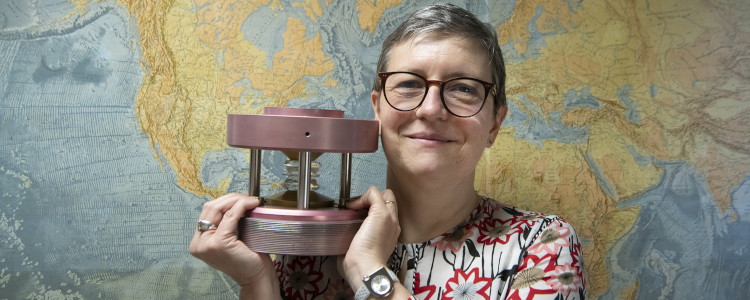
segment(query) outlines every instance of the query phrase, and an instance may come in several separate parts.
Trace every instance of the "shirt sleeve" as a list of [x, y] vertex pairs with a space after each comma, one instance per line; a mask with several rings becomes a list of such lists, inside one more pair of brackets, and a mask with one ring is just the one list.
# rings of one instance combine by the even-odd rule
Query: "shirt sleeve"
[[571, 225], [558, 217], [549, 217], [544, 219], [541, 227], [525, 250], [517, 272], [512, 278], [512, 282], [506, 299], [547, 299], [552, 300], [556, 299], [577, 300], [586, 299], [586, 294], [583, 259], [580, 241]]

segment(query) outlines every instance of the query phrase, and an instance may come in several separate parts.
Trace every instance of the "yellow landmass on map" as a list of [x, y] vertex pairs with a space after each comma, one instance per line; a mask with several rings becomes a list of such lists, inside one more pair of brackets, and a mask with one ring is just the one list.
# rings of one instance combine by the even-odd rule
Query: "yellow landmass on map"
[[[253, 58], [253, 64], [252, 69], [247, 70], [256, 73], [263, 73], [269, 70], [265, 63], [266, 51], [262, 51], [254, 45], [248, 41], [244, 39], [244, 35], [241, 33], [237, 35], [237, 42], [242, 50]], [[236, 97], [241, 96], [241, 94], [233, 93], [231, 97]], [[251, 91], [249, 96], [253, 96], [257, 97], [261, 95], [253, 95]]]
[[[750, 91], [750, 60], [737, 58], [750, 56], [750, 27], [730, 4], [712, 5], [697, 0], [683, 1], [585, 1], [572, 13], [564, 2], [544, 0], [516, 1], [513, 14], [497, 29], [501, 44], [512, 47], [518, 54], [532, 54], [533, 59], [507, 61], [508, 97], [522, 111], [529, 113], [533, 110], [517, 98], [523, 96], [544, 113], [563, 111], [563, 123], [570, 126], [588, 126], [590, 139], [575, 152], [549, 141], [540, 149], [530, 148], [509, 138], [498, 140], [513, 145], [490, 151], [478, 172], [477, 188], [505, 202], [533, 210], [558, 213], [566, 217], [587, 239], [596, 240], [585, 249], [587, 269], [595, 279], [591, 281], [590, 296], [595, 299], [609, 288], [604, 255], [612, 244], [609, 235], [620, 236], [630, 228], [639, 209], [617, 210], [613, 202], [642, 193], [660, 180], [661, 170], [651, 163], [642, 166], [635, 162], [627, 146], [642, 156], [667, 161], [686, 161], [704, 176], [717, 205], [723, 212], [730, 208], [732, 192], [750, 173], [750, 130], [744, 130], [750, 122]], [[582, 107], [564, 108], [565, 95], [569, 90], [579, 91], [586, 87], [601, 106], [597, 108]], [[614, 189], [616, 200], [606, 197], [590, 172], [583, 153], [594, 159], [602, 174]], [[529, 53], [533, 31], [527, 30], [533, 24], [540, 34], [555, 33], [544, 38], [544, 46]], [[590, 214], [583, 214], [565, 198], [584, 197], [579, 207], [595, 207]], [[564, 186], [554, 186], [558, 182], [582, 182], [586, 183], [566, 191]], [[622, 294], [630, 297], [636, 294], [639, 286], [635, 283]], [[627, 96], [633, 103], [628, 105], [621, 99], [624, 86]], [[558, 163], [562, 160], [575, 162], [564, 167]], [[577, 194], [580, 189], [588, 190], [589, 194]], [[566, 177], [560, 174], [578, 174], [578, 177]], [[594, 232], [604, 230], [608, 233], [600, 235]]]
[[303, 7], [305, 10], [308, 17], [316, 22], [318, 17], [322, 16], [323, 12], [318, 0], [306, 0], [303, 2], [296, 2], [291, 5], [294, 7]]
[[[616, 190], [616, 200], [628, 198], [639, 194], [658, 183], [662, 174], [661, 169], [657, 167], [651, 162], [644, 166], [640, 166], [629, 152], [627, 146], [637, 144], [627, 136], [618, 133], [618, 128], [608, 120], [602, 120], [601, 123], [593, 123], [589, 135], [588, 152], [594, 159], [603, 172], [605, 176]], [[619, 139], [613, 139], [613, 137], [618, 137]]]
[[[724, 210], [728, 209], [731, 203], [731, 194], [737, 186], [743, 182], [750, 171], [750, 157], [745, 154], [735, 152], [720, 144], [716, 144], [713, 136], [701, 133], [696, 135], [692, 139], [696, 146], [688, 155], [696, 164], [705, 175], [709, 189], [719, 207]], [[747, 124], [747, 116], [745, 120], [744, 124]]]
[[[378, 22], [382, 16], [384, 10], [391, 7], [399, 5], [402, 0], [357, 0], [356, 4], [360, 27], [364, 30], [368, 30], [371, 34], [376, 29]], [[377, 3], [377, 6], [374, 4]]]
[[[273, 0], [271, 1], [270, 2], [270, 9], [275, 11], [279, 9], [283, 10], [283, 7], [280, 1], [278, 0]], [[267, 0], [266, 3], [269, 3]], [[235, 2], [233, 3], [237, 3], [239, 2]]]
[[619, 299], [624, 300], [634, 300], [636, 299], [639, 282], [637, 279], [633, 282], [633, 284], [626, 288], [621, 291]]
[[[287, 18], [286, 30], [282, 35], [285, 47], [273, 56], [273, 68], [268, 69], [263, 62], [267, 54], [244, 39], [240, 28], [247, 16], [260, 6], [268, 4], [270, 0], [247, 2], [230, 1], [218, 2], [177, 0], [173, 1], [122, 1], [139, 22], [138, 27], [141, 32], [142, 56], [147, 74], [137, 99], [137, 111], [142, 128], [149, 136], [154, 147], [158, 147], [178, 176], [177, 182], [186, 189], [199, 195], [210, 193], [215, 198], [224, 193], [227, 185], [224, 181], [218, 188], [210, 189], [203, 186], [198, 176], [203, 155], [211, 151], [225, 148], [226, 113], [260, 113], [265, 106], [285, 106], [288, 101], [294, 98], [307, 96], [306, 83], [301, 76], [324, 76], [333, 70], [333, 63], [324, 55], [319, 34], [309, 40], [305, 36], [305, 27], [299, 19]], [[240, 98], [247, 87], [239, 83], [247, 80], [263, 98], [250, 92], [246, 95], [248, 99], [259, 100], [260, 104], [247, 101], [241, 105]], [[334, 85], [335, 81], [327, 80], [326, 85]]]
[[537, 8], [544, 8], [544, 10], [536, 21], [536, 25], [540, 33], [547, 33], [554, 32], [562, 26], [567, 27], [575, 26], [580, 20], [578, 16], [570, 12], [568, 4], [562, 1], [548, 0], [532, 0], [530, 1], [522, 0], [516, 2], [512, 14], [508, 20], [497, 29], [499, 42], [502, 45], [511, 42], [516, 51], [520, 53], [525, 53], [527, 49], [527, 42], [532, 35], [527, 29], [528, 23], [536, 16]]
[[588, 152], [596, 161], [603, 171], [606, 177], [617, 190], [617, 200], [631, 197], [644, 191], [658, 182], [662, 172], [652, 162], [645, 166], [639, 166], [635, 161], [632, 154], [628, 151], [627, 146], [631, 146], [639, 153], [649, 153], [660, 159], [668, 159], [663, 142], [664, 138], [656, 124], [648, 120], [639, 125], [630, 124], [624, 117], [620, 106], [606, 104], [602, 109], [576, 108], [562, 118], [566, 123], [577, 126], [589, 125], [590, 130], [588, 143], [589, 147]]

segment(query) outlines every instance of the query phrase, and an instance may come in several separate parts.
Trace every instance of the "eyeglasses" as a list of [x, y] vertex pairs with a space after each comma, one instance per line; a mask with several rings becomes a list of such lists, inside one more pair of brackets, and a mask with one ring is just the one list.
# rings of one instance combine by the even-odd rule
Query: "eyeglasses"
[[381, 86], [386, 100], [390, 106], [399, 111], [410, 111], [421, 106], [431, 85], [436, 85], [440, 87], [441, 101], [448, 112], [458, 117], [470, 117], [475, 115], [481, 110], [490, 91], [494, 88], [494, 84], [471, 78], [463, 77], [450, 79], [446, 81], [428, 80], [421, 76], [410, 72], [382, 72], [377, 74], [381, 81]]

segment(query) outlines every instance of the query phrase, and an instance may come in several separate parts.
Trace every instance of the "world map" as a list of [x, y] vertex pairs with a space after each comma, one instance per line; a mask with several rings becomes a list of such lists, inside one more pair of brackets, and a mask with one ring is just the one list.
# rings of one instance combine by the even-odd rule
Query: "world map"
[[[0, 299], [237, 299], [239, 287], [228, 277], [189, 255], [188, 248], [202, 204], [226, 193], [248, 191], [248, 151], [226, 146], [226, 114], [260, 114], [265, 107], [293, 107], [344, 110], [347, 118], [374, 119], [369, 96], [383, 39], [414, 11], [435, 1], [252, 0], [248, 1], [168, 0], [3, 0], [0, 9]], [[531, 0], [485, 1], [449, 1], [470, 11], [496, 28], [507, 66], [509, 115], [494, 146], [486, 151], [476, 170], [475, 189], [481, 194], [527, 210], [559, 215], [573, 225], [582, 241], [590, 299], [750, 299], [750, 2], [738, 0], [601, 0]], [[386, 162], [381, 149], [373, 154], [354, 154], [352, 194], [360, 194], [372, 185], [384, 190]], [[284, 154], [263, 150], [261, 195], [282, 192]], [[339, 155], [321, 155], [320, 194], [338, 196]]]

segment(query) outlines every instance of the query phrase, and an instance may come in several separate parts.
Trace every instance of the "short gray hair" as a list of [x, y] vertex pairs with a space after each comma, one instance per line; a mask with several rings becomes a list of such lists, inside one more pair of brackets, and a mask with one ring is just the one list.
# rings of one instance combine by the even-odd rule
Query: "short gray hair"
[[[504, 62], [496, 33], [493, 27], [489, 24], [481, 22], [476, 16], [464, 9], [451, 4], [437, 4], [419, 9], [408, 18], [392, 33], [385, 39], [377, 66], [377, 72], [385, 72], [393, 49], [395, 46], [424, 34], [437, 34], [442, 37], [448, 38], [453, 37], [469, 39], [478, 43], [485, 51], [489, 60], [492, 76], [492, 81], [495, 85], [493, 96], [494, 112], [500, 107], [506, 104], [505, 87], [505, 79], [506, 75]], [[379, 79], [376, 75], [372, 91], [380, 92], [381, 88]]]

